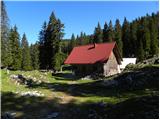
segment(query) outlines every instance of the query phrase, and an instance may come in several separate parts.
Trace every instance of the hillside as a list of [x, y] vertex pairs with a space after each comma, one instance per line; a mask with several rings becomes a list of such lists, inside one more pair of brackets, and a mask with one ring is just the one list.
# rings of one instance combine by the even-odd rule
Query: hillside
[[83, 78], [77, 78], [71, 74], [71, 71], [64, 71], [63, 73], [55, 74], [53, 77], [50, 72], [40, 71], [13, 71], [1, 70], [2, 80], [2, 118], [151, 118], [158, 118], [159, 85], [159, 66], [155, 64], [147, 65], [141, 64], [129, 66], [123, 73], [113, 76], [106, 78], [98, 78], [95, 80]]

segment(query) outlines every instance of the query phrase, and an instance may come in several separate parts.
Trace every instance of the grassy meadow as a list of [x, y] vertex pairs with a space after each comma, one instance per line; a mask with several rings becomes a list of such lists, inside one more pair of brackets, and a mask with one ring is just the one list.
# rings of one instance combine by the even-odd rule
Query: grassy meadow
[[[139, 98], [148, 97], [147, 99], [151, 99], [152, 95], [157, 98], [153, 100], [157, 100], [159, 92], [157, 88], [153, 87], [149, 88], [145, 88], [137, 90], [123, 90], [116, 88], [109, 88], [102, 84], [106, 81], [114, 78], [114, 76], [106, 78], [103, 78], [103, 80], [95, 80], [87, 79], [89, 80], [77, 78], [71, 74], [71, 71], [64, 71], [63, 73], [59, 73], [52, 76], [51, 72], [31, 71], [9, 71], [9, 73], [5, 70], [1, 70], [1, 74], [2, 82], [1, 80], [2, 87], [1, 85], [2, 101], [2, 114], [6, 112], [16, 112], [15, 118], [46, 118], [49, 113], [57, 112], [60, 114], [55, 118], [108, 118], [112, 117], [113, 119], [112, 110], [116, 114], [118, 119], [118, 107], [117, 111], [113, 110], [114, 106], [120, 105], [122, 107], [120, 111], [122, 112], [120, 117], [125, 118], [125, 117], [130, 118], [130, 116], [126, 116], [127, 111], [132, 113], [136, 113], [138, 109], [142, 112], [145, 110], [141, 109], [145, 106], [138, 105], [142, 103], [134, 102]], [[10, 77], [12, 75], [17, 75], [19, 74], [24, 76], [28, 79], [41, 81], [40, 83], [29, 86], [21, 84], [17, 85]], [[20, 93], [28, 91], [37, 91], [44, 95], [42, 96], [22, 96]], [[158, 69], [158, 66], [153, 66], [153, 67]], [[143, 117], [140, 114], [138, 117], [139, 118]], [[135, 104], [139, 106], [137, 107], [133, 104], [137, 103]], [[105, 104], [102, 107], [101, 104]], [[131, 114], [131, 119], [133, 117]]]

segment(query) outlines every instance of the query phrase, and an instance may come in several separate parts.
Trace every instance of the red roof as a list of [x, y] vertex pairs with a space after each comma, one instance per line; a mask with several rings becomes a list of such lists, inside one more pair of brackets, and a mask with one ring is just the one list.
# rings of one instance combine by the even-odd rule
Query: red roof
[[94, 44], [81, 46], [74, 47], [72, 51], [68, 57], [65, 61], [64, 63], [67, 64], [93, 64], [99, 62], [105, 62], [109, 57], [111, 53], [111, 52], [116, 44], [115, 42], [110, 42], [112, 43], [105, 43], [95, 44], [95, 46], [94, 48]]

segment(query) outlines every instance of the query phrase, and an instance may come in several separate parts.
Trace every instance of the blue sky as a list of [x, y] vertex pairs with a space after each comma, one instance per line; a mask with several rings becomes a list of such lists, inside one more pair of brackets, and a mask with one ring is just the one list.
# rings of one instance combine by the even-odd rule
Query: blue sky
[[101, 2], [96, 1], [88, 2], [84, 1], [78, 2], [71, 1], [73, 2], [57, 1], [5, 1], [6, 8], [10, 21], [10, 25], [12, 26], [16, 24], [21, 37], [24, 32], [26, 33], [29, 43], [35, 43], [38, 39], [38, 35], [42, 25], [44, 21], [48, 21], [50, 15], [52, 11], [54, 11], [57, 18], [59, 18], [61, 21], [65, 26], [65, 34], [64, 38], [70, 38], [72, 33], [76, 34], [74, 35], [80, 34], [81, 30], [87, 34], [92, 34], [99, 20], [102, 28], [106, 20], [107, 24], [111, 19], [114, 25], [116, 18], [118, 18], [122, 24], [125, 16], [127, 20], [131, 21], [141, 16], [145, 16], [147, 13], [150, 14], [153, 12], [157, 12], [159, 10], [158, 5], [158, 1], [134, 1], [130, 2], [124, 1], [126, 2], [114, 1], [110, 2], [105, 1]]

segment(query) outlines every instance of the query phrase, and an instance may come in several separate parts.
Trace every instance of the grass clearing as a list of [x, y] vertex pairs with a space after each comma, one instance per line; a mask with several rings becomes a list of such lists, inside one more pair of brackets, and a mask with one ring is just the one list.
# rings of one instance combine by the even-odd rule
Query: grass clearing
[[[117, 89], [110, 89], [105, 87], [101, 84], [102, 80], [84, 80], [75, 78], [72, 76], [70, 71], [65, 71], [64, 73], [52, 76], [51, 72], [29, 71], [10, 71], [8, 75], [6, 70], [1, 70], [2, 84], [2, 90], [1, 88], [2, 96], [2, 113], [9, 111], [13, 111], [17, 113], [15, 118], [46, 118], [47, 114], [54, 111], [62, 113], [59, 118], [87, 118], [84, 116], [88, 115], [91, 108], [90, 104], [97, 104], [103, 102], [103, 103], [115, 105], [119, 103], [122, 103], [128, 100], [148, 96], [158, 96], [159, 92], [157, 89], [148, 88], [139, 90], [125, 91], [121, 91]], [[10, 75], [14, 75], [18, 75], [19, 74], [29, 78], [34, 78], [43, 81], [41, 84], [36, 85], [32, 87], [28, 87], [25, 85], [17, 85], [11, 80]], [[19, 92], [32, 91], [39, 91], [45, 95], [42, 97], [37, 97], [21, 96], [15, 92]], [[114, 76], [104, 79], [106, 80], [114, 78]], [[96, 110], [98, 108], [92, 108]]]

